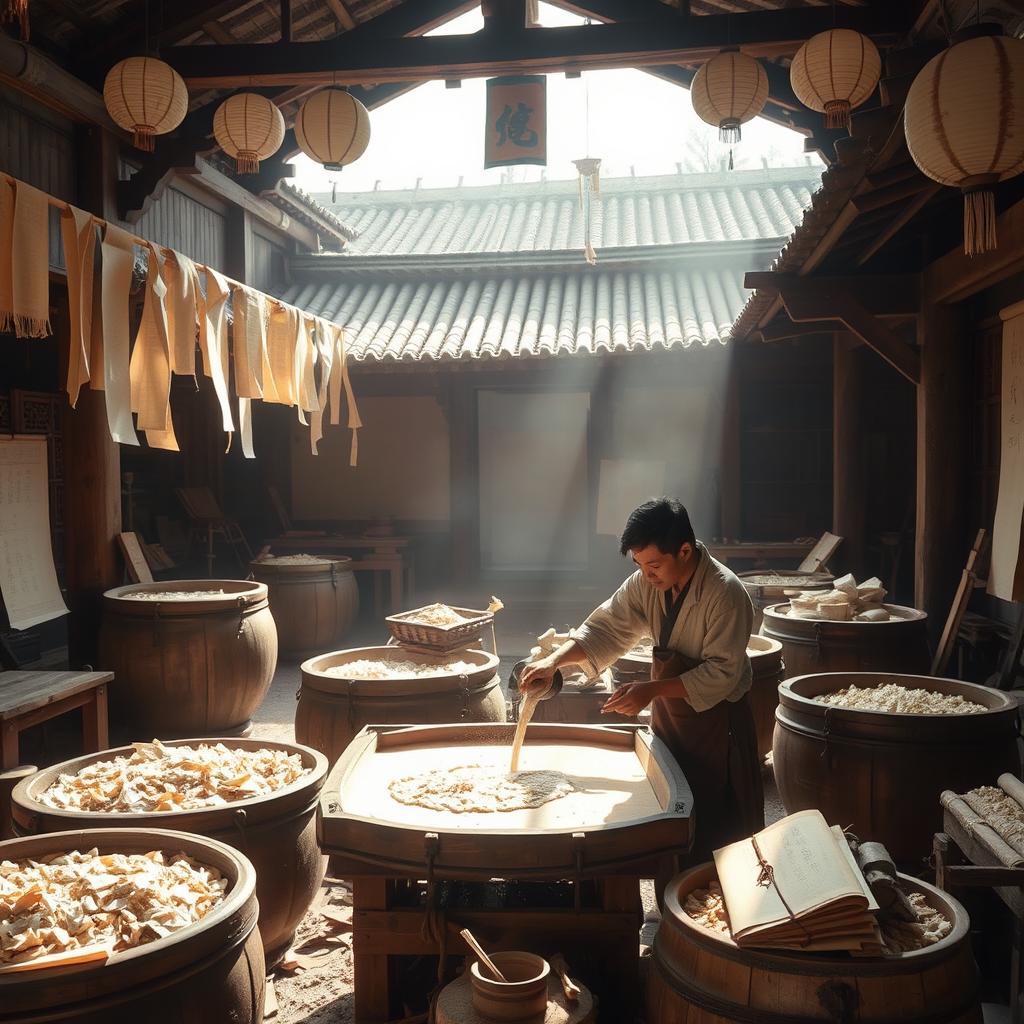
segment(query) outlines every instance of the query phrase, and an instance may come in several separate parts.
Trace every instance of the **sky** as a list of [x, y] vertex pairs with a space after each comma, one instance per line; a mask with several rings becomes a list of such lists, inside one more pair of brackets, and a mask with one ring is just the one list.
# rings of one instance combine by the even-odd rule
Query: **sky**
[[[340, 172], [328, 171], [302, 154], [297, 158], [295, 183], [308, 192], [361, 192], [375, 189], [433, 188], [500, 183], [505, 180], [528, 181], [575, 178], [577, 172], [571, 161], [584, 156], [600, 157], [602, 177], [639, 176], [718, 169], [728, 157], [728, 148], [717, 141], [717, 129], [704, 124], [693, 111], [688, 91], [638, 70], [585, 71], [579, 80], [549, 74], [547, 83], [548, 166], [483, 169], [485, 79], [464, 80], [460, 89], [447, 89], [442, 81], [430, 82], [370, 112], [371, 142], [361, 158]], [[743, 139], [734, 149], [735, 168], [797, 165], [810, 160], [803, 152], [803, 136], [759, 118], [742, 126]], [[482, 28], [482, 17], [478, 8], [441, 27], [433, 34], [474, 32]], [[577, 16], [541, 3], [541, 25], [582, 24]]]

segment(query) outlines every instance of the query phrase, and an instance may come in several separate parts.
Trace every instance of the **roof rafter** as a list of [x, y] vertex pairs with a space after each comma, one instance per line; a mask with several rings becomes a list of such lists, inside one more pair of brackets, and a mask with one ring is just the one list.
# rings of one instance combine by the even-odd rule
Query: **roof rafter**
[[[572, 69], [652, 66], [691, 63], [711, 57], [727, 44], [737, 45], [754, 56], [791, 53], [809, 36], [834, 24], [858, 29], [883, 41], [898, 39], [908, 28], [906, 2], [894, 0], [879, 8], [803, 8], [687, 18], [663, 18], [585, 26], [510, 30], [504, 23], [501, 31], [482, 31], [471, 35], [363, 38], [356, 42], [353, 31], [327, 41], [285, 44], [221, 46], [181, 46], [166, 50], [164, 56], [193, 87], [232, 88], [253, 83], [289, 85], [413, 81], [429, 78], [471, 78], [499, 73], [554, 72]], [[386, 15], [365, 24], [373, 26]]]

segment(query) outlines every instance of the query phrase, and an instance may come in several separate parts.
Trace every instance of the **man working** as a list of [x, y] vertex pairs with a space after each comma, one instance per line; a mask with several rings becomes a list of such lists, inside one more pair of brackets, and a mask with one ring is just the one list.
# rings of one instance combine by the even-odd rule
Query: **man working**
[[757, 832], [764, 826], [763, 792], [750, 699], [751, 667], [746, 652], [754, 615], [750, 601], [739, 579], [696, 541], [687, 511], [677, 500], [662, 499], [645, 503], [631, 513], [621, 538], [621, 554], [630, 554], [638, 569], [577, 629], [575, 637], [552, 654], [527, 667], [519, 683], [521, 691], [546, 688], [555, 669], [572, 664], [589, 664], [597, 674], [646, 636], [656, 639], [650, 681], [621, 686], [601, 710], [633, 716], [653, 702], [652, 731], [665, 742], [682, 768], [694, 794], [696, 825], [692, 863], [707, 860], [714, 849]]

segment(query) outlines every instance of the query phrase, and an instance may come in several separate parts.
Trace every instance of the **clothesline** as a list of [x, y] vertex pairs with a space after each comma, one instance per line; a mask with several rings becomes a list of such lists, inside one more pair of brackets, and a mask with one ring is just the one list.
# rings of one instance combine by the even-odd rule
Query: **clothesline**
[[[345, 394], [352, 439], [350, 465], [356, 466], [360, 420], [348, 373], [344, 328], [332, 321], [306, 312], [160, 244], [153, 242], [0, 172], [0, 329], [10, 328], [21, 337], [43, 337], [50, 333], [46, 281], [48, 276], [47, 205], [60, 211], [71, 323], [67, 392], [73, 408], [83, 384], [104, 391], [111, 437], [120, 443], [138, 444], [137, 431], [145, 433], [149, 446], [178, 451], [170, 407], [171, 375], [198, 376], [197, 346], [202, 358], [202, 372], [213, 381], [230, 447], [236, 429], [229, 384], [233, 376], [243, 454], [253, 458], [251, 401], [255, 399], [297, 408], [299, 422], [309, 427], [313, 455], [323, 434], [323, 417], [330, 405], [332, 424], [340, 423], [341, 394]], [[128, 300], [137, 246], [148, 254], [143, 311], [132, 345]], [[234, 308], [234, 327], [229, 345], [227, 326], [227, 300]], [[97, 227], [102, 261], [97, 265]], [[319, 387], [314, 373], [317, 362], [321, 367]]]

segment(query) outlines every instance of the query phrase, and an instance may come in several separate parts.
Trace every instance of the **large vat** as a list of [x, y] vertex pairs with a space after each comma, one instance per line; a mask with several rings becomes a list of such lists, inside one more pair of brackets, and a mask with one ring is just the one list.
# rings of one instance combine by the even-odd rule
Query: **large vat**
[[[223, 739], [225, 746], [237, 749], [276, 749], [299, 755], [310, 773], [272, 794], [213, 807], [142, 814], [82, 812], [52, 808], [38, 799], [62, 774], [74, 774], [90, 764], [120, 756], [130, 756], [133, 748], [123, 747], [89, 755], [55, 765], [21, 781], [12, 795], [12, 817], [17, 834], [28, 835], [79, 828], [154, 830], [150, 842], [160, 842], [156, 829], [195, 833], [231, 846], [244, 853], [256, 870], [256, 893], [259, 903], [259, 926], [268, 966], [275, 965], [287, 949], [323, 878], [323, 864], [316, 838], [316, 810], [329, 765], [322, 754], [305, 746], [263, 740]], [[199, 740], [180, 740], [166, 745], [195, 745]]]
[[250, 563], [253, 578], [268, 587], [270, 607], [277, 627], [279, 650], [287, 654], [319, 652], [335, 648], [350, 630], [358, 614], [359, 595], [350, 557], [335, 557], [296, 562], [286, 555], [279, 559], [255, 560]]
[[[463, 650], [436, 656], [416, 653], [398, 646], [349, 649], [315, 657], [304, 662], [295, 720], [295, 739], [324, 753], [333, 765], [364, 725], [505, 722], [506, 702], [497, 672], [499, 661], [496, 655], [480, 650]], [[473, 670], [458, 674], [376, 679], [351, 679], [329, 674], [327, 670], [361, 660], [397, 661], [428, 665], [463, 661], [476, 666]]]
[[0, 843], [0, 860], [18, 860], [95, 847], [102, 853], [143, 853], [158, 849], [183, 852], [227, 876], [230, 884], [225, 900], [194, 926], [134, 949], [114, 953], [106, 962], [55, 971], [45, 970], [0, 974], [0, 1021], [4, 1024], [111, 1024], [130, 1021], [140, 1024], [263, 1024], [266, 967], [256, 917], [255, 872], [250, 862], [235, 850], [209, 838], [172, 831], [158, 832], [135, 828], [120, 830], [90, 829], [15, 839]]
[[883, 959], [739, 949], [729, 938], [709, 930], [689, 918], [682, 907], [689, 892], [706, 887], [716, 871], [710, 862], [674, 878], [666, 890], [662, 921], [655, 938], [648, 979], [647, 1020], [663, 1024], [800, 1024], [819, 1021], [835, 1024], [915, 1024], [981, 1024], [977, 969], [969, 946], [968, 917], [963, 907], [947, 894], [915, 878], [900, 876], [905, 889], [923, 892], [932, 906], [942, 911], [953, 924], [951, 934], [931, 947]]
[[796, 618], [786, 615], [787, 603], [765, 607], [762, 635], [781, 642], [786, 678], [821, 672], [926, 672], [929, 665], [926, 613], [912, 608], [887, 604], [883, 606], [893, 618], [883, 622], [834, 621]]
[[[942, 825], [941, 793], [945, 788], [960, 792], [991, 783], [1003, 772], [1019, 773], [1017, 702], [1010, 694], [962, 681], [921, 676], [868, 673], [825, 673], [789, 679], [780, 686], [773, 745], [775, 778], [787, 813], [818, 807], [830, 824], [848, 827], [861, 838], [883, 843], [898, 862], [916, 867], [930, 853], [933, 835]], [[833, 707], [813, 698], [854, 685], [860, 689], [885, 683], [958, 695], [987, 708], [986, 712], [958, 715], [902, 714]]]
[[[251, 718], [264, 699], [276, 667], [278, 643], [266, 585], [252, 581], [200, 580], [134, 584], [105, 592], [99, 650], [104, 668], [114, 672], [110, 701], [115, 723], [142, 737], [222, 736], [245, 735], [251, 730]], [[132, 598], [138, 593], [194, 593], [209, 591], [211, 595], [161, 600]]]

